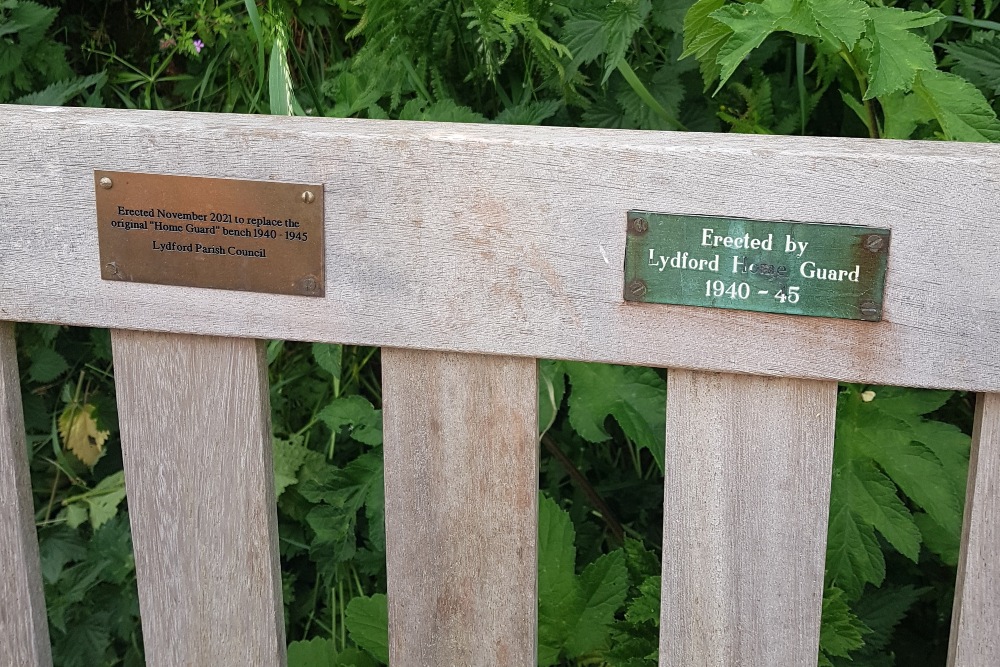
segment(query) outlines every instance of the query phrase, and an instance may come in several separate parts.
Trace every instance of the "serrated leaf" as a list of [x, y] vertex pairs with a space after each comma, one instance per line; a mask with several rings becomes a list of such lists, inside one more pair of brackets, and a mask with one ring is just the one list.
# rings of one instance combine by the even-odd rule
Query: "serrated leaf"
[[[934, 114], [930, 108], [918, 94], [897, 92], [880, 98], [879, 102], [884, 114], [882, 137], [889, 139], [909, 139], [918, 126], [934, 121]], [[863, 119], [867, 126], [867, 115]]]
[[575, 576], [575, 531], [568, 514], [560, 509], [555, 502], [543, 494], [539, 499], [538, 526], [538, 657], [539, 665], [551, 665], [557, 661], [562, 647], [572, 628], [571, 617], [579, 603], [579, 591]]
[[297, 474], [310, 452], [309, 448], [302, 444], [302, 436], [286, 439], [273, 438], [273, 462], [275, 482], [275, 490], [276, 498], [279, 498], [288, 487], [297, 483]]
[[826, 565], [826, 578], [828, 585], [841, 588], [852, 599], [859, 597], [866, 583], [881, 584], [885, 575], [885, 561], [871, 525], [865, 522], [851, 512], [850, 508], [835, 496], [831, 495], [831, 507], [828, 534]]
[[819, 647], [821, 652], [828, 656], [843, 657], [848, 657], [851, 652], [861, 648], [864, 644], [864, 637], [872, 631], [850, 610], [844, 591], [832, 586], [824, 591], [822, 606], [822, 616]]
[[313, 343], [311, 348], [312, 356], [319, 366], [336, 380], [340, 381], [342, 369], [342, 346], [337, 344]]
[[724, 6], [726, 0], [699, 0], [690, 7], [684, 18], [684, 47], [680, 58], [684, 58], [694, 55], [700, 60], [713, 49], [717, 49], [720, 45], [733, 31], [711, 15]]
[[332, 640], [328, 638], [316, 637], [309, 640], [295, 641], [288, 644], [287, 651], [287, 667], [335, 667], [337, 655]]
[[377, 594], [370, 597], [354, 597], [347, 606], [345, 614], [345, 624], [353, 642], [379, 660], [387, 664], [389, 660], [388, 645], [388, 623], [387, 600], [386, 596], [382, 594]]
[[936, 69], [936, 60], [932, 47], [922, 38], [909, 30], [934, 24], [945, 17], [936, 10], [923, 13], [914, 12], [892, 7], [871, 7], [868, 11], [868, 36], [871, 42], [869, 57], [868, 88], [864, 96], [865, 100], [911, 89], [918, 71]]
[[562, 102], [555, 100], [539, 100], [524, 103], [514, 107], [509, 107], [500, 112], [495, 118], [493, 122], [499, 124], [524, 125], [539, 125], [557, 113], [563, 107]]
[[685, 16], [694, 3], [694, 0], [659, 0], [652, 5], [651, 18], [654, 25], [678, 34], [683, 32]]
[[45, 89], [25, 95], [15, 100], [16, 104], [48, 106], [62, 106], [78, 95], [84, 92], [90, 87], [103, 85], [108, 77], [104, 71], [90, 76], [71, 79], [51, 84]]
[[114, 517], [120, 504], [126, 497], [124, 471], [119, 471], [104, 478], [90, 491], [86, 495], [85, 501], [89, 507], [89, 514], [92, 527], [96, 530]]
[[651, 623], [658, 628], [660, 624], [660, 609], [662, 582], [661, 575], [647, 577], [639, 586], [639, 595], [629, 601], [625, 616], [628, 621], [635, 623]]
[[916, 78], [914, 90], [928, 104], [948, 140], [979, 142], [991, 142], [1000, 141], [1000, 125], [996, 113], [979, 90], [969, 82], [956, 75], [933, 70], [922, 72]]
[[945, 564], [953, 567], [957, 565], [959, 561], [961, 530], [947, 530], [943, 528], [928, 515], [924, 513], [914, 513], [914, 519], [916, 524], [921, 532], [924, 545], [928, 550], [938, 556]]
[[778, 28], [778, 16], [774, 15], [763, 4], [746, 4], [744, 5], [727, 5], [713, 13], [712, 17], [728, 26], [733, 32], [721, 47], [716, 60], [721, 68], [716, 93], [733, 74], [740, 63], [771, 34]]
[[848, 500], [851, 508], [860, 518], [873, 526], [901, 553], [911, 560], [917, 562], [921, 540], [921, 535], [909, 511], [897, 494], [895, 484], [870, 462], [853, 461], [835, 471], [834, 482], [835, 492]]
[[829, 36], [843, 44], [848, 51], [852, 50], [864, 32], [868, 13], [868, 6], [859, 0], [806, 0], [807, 5], [820, 29], [826, 33], [824, 36]]
[[582, 612], [566, 643], [567, 655], [575, 658], [605, 645], [611, 625], [617, 612], [623, 606], [628, 588], [627, 576], [624, 555], [620, 549], [601, 556], [586, 566], [578, 578], [582, 603]]
[[64, 373], [69, 367], [64, 357], [53, 349], [46, 347], [39, 347], [31, 350], [30, 355], [31, 363], [28, 369], [28, 375], [34, 382], [45, 383], [50, 382]]
[[650, 10], [650, 0], [621, 0], [608, 4], [603, 17], [603, 23], [608, 38], [606, 50], [605, 69], [602, 84], [606, 81], [624, 58], [628, 46], [636, 32], [642, 25]]
[[91, 404], [80, 405], [75, 403], [69, 403], [58, 419], [58, 430], [64, 448], [70, 451], [81, 461], [89, 467], [93, 467], [104, 451], [104, 445], [110, 433], [106, 430], [99, 430], [94, 416], [95, 406]]
[[888, 645], [892, 638], [892, 632], [920, 596], [932, 589], [928, 588], [916, 588], [910, 585], [899, 587], [884, 587], [872, 590], [853, 605], [853, 611], [861, 622], [872, 631], [864, 639], [867, 649], [879, 650]]
[[564, 362], [564, 368], [569, 378], [571, 389], [568, 401], [570, 424], [583, 438], [591, 442], [602, 442], [611, 438], [603, 426], [608, 417], [614, 417], [627, 437], [640, 446], [648, 449], [662, 471], [665, 435], [666, 383], [655, 371], [645, 368], [571, 362]]
[[993, 32], [977, 35], [978, 39], [972, 39], [947, 43], [943, 44], [946, 51], [956, 61], [950, 71], [968, 80], [988, 94], [995, 96], [1000, 94], [1000, 36]]
[[583, 14], [569, 19], [564, 26], [563, 38], [572, 55], [574, 64], [590, 63], [606, 51], [608, 44], [608, 36], [603, 22], [599, 14]]
[[381, 410], [376, 410], [369, 401], [359, 395], [353, 395], [335, 399], [318, 413], [318, 417], [335, 433], [345, 426], [349, 428], [351, 437], [359, 442], [373, 446], [381, 446], [383, 441], [382, 422]]

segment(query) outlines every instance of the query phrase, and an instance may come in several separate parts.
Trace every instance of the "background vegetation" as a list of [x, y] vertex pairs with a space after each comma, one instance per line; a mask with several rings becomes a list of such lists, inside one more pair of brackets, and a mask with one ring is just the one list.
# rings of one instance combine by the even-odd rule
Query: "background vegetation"
[[[154, 0], [143, 3], [0, 0], [0, 102], [645, 129], [988, 141], [1000, 138], [995, 110], [1000, 89], [1000, 44], [993, 0], [908, 1], [854, 0], [386, 0]], [[665, 382], [660, 370], [546, 361], [540, 364], [541, 479], [539, 664], [655, 666], [658, 634]], [[972, 397], [959, 393], [848, 385], [840, 391], [819, 663], [825, 665], [944, 664], [967, 469]], [[376, 349], [274, 341], [268, 347], [284, 593], [291, 665], [380, 665], [387, 661], [379, 360]], [[24, 405], [49, 616], [57, 665], [142, 664], [142, 647], [117, 426], [108, 332], [21, 324], [18, 331]]]

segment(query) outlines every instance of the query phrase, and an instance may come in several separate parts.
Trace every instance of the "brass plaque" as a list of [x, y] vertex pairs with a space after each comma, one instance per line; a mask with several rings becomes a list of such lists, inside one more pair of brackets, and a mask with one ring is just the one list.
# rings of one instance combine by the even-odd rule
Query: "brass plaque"
[[307, 296], [323, 296], [325, 291], [324, 199], [322, 185], [103, 171], [94, 171], [102, 279]]

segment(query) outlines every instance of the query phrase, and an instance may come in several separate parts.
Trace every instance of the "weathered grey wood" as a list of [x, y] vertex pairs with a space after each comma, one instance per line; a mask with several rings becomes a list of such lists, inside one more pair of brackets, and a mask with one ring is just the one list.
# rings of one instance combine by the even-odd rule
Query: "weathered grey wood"
[[387, 553], [391, 664], [395, 667], [530, 667], [536, 664], [536, 569], [538, 464], [536, 369], [535, 360], [448, 353], [384, 349], [382, 354]]
[[[1000, 146], [984, 145], [518, 127], [0, 106], [0, 309], [0, 318], [206, 334], [322, 341], [537, 357], [560, 358], [875, 383], [1000, 391], [1000, 290], [995, 289], [995, 249], [1000, 246], [1000, 226], [990, 223], [1000, 206], [1000, 179], [983, 177], [1000, 172]], [[325, 183], [326, 299], [107, 282], [99, 275], [93, 175], [96, 169]], [[893, 229], [883, 322], [879, 324], [673, 306], [622, 304], [625, 213], [631, 207], [665, 212], [876, 225]]]
[[0, 665], [39, 666], [52, 664], [44, 597], [39, 569], [40, 563], [30, 484], [13, 324], [0, 321]]
[[948, 661], [949, 667], [994, 667], [1000, 664], [1000, 531], [1000, 394], [979, 394], [977, 399], [965, 510], [965, 515], [952, 621]]
[[112, 336], [123, 455], [137, 574], [145, 651], [149, 666], [271, 666], [285, 663], [284, 625], [278, 556], [267, 374], [261, 345], [251, 340], [113, 331]]
[[735, 665], [754, 667], [816, 664], [818, 648], [837, 388], [835, 383], [767, 378], [669, 370], [668, 386], [660, 665], [675, 667]]

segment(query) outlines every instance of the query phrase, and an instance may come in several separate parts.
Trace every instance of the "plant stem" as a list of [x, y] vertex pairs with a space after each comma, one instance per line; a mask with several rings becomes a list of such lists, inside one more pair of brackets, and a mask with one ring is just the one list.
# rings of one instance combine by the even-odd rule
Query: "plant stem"
[[865, 99], [868, 89], [867, 77], [858, 68], [850, 52], [842, 50], [838, 53], [844, 61], [848, 64], [854, 74], [859, 85], [862, 101], [868, 116], [868, 126], [870, 138], [876, 139], [880, 138], [878, 122], [872, 99]]
[[622, 544], [624, 540], [624, 529], [608, 505], [596, 490], [550, 436], [544, 435], [541, 439], [542, 443], [553, 457], [561, 464], [573, 480], [585, 494], [606, 524], [617, 544]]

